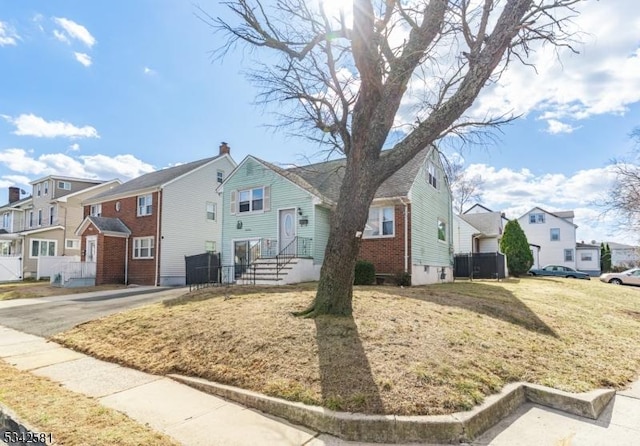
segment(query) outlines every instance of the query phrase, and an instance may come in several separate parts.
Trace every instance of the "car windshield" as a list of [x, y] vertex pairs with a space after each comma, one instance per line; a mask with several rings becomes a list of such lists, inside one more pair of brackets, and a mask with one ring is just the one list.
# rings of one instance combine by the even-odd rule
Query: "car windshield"
[[626, 270], [621, 273], [622, 274], [626, 274], [630, 275], [639, 270], [638, 268], [633, 268]]

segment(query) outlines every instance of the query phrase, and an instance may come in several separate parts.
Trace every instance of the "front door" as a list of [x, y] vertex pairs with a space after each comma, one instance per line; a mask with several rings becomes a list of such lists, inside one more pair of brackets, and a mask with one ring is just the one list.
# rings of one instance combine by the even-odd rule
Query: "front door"
[[95, 263], [97, 260], [97, 236], [90, 236], [86, 238], [86, 253], [85, 260], [86, 262]]
[[282, 253], [286, 248], [287, 250], [286, 254], [295, 255], [295, 246], [290, 246], [296, 237], [295, 208], [292, 209], [279, 210], [279, 252]]

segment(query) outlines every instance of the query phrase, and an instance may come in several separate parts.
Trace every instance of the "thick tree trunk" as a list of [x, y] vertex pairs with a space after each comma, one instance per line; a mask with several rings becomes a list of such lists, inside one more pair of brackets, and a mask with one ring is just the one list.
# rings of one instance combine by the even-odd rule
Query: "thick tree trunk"
[[357, 163], [351, 162], [351, 166], [347, 166], [337, 205], [331, 219], [330, 233], [326, 249], [316, 296], [310, 307], [297, 315], [307, 317], [314, 317], [321, 314], [346, 315], [352, 315], [352, 295], [355, 266], [359, 252], [361, 236], [368, 218], [368, 213], [371, 202], [379, 185], [377, 179], [372, 179], [370, 174], [373, 163]]

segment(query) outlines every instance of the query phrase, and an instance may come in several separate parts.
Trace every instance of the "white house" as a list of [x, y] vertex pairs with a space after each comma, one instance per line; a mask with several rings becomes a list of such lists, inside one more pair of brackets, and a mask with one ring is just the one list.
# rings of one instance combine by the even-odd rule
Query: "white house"
[[537, 256], [537, 262], [540, 267], [549, 264], [561, 265], [576, 268], [576, 226], [573, 221], [575, 212], [568, 211], [549, 212], [539, 207], [535, 207], [517, 219], [527, 237], [529, 243], [540, 247]]
[[600, 275], [600, 244], [590, 244], [582, 242], [578, 242], [576, 245], [576, 269], [588, 273], [593, 276], [597, 276]]
[[613, 242], [605, 242], [609, 247], [611, 254], [611, 263], [612, 267], [631, 267], [640, 265], [640, 247], [634, 246]]

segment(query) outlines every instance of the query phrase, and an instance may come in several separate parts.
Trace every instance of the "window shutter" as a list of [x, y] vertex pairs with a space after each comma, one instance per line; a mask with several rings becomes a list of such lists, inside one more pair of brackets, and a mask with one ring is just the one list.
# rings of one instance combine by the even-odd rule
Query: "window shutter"
[[230, 213], [233, 215], [237, 214], [236, 213], [236, 192], [235, 190], [230, 192]]
[[269, 211], [270, 209], [270, 186], [265, 186], [264, 189], [263, 206], [263, 210], [265, 211]]

